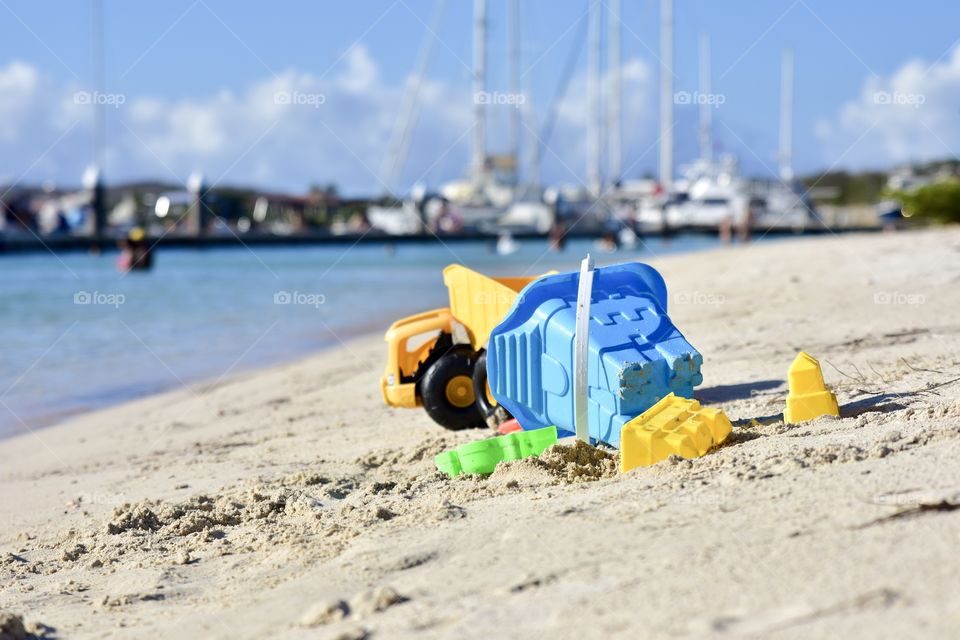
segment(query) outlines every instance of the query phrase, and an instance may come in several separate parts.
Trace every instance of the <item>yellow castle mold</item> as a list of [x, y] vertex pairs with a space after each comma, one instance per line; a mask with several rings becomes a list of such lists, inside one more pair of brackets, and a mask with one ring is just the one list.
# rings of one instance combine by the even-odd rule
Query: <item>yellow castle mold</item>
[[721, 410], [703, 407], [695, 400], [678, 397], [671, 393], [642, 414], [623, 425], [621, 432], [621, 473], [637, 467], [652, 465], [672, 455], [678, 455], [689, 459], [703, 456], [713, 447], [724, 442], [732, 430], [732, 425], [727, 417]]
[[826, 388], [819, 362], [814, 358], [805, 352], [801, 351], [794, 360], [789, 370], [788, 377], [789, 392], [784, 413], [784, 422], [789, 423], [801, 423], [824, 415], [839, 416], [839, 408], [835, 395]]

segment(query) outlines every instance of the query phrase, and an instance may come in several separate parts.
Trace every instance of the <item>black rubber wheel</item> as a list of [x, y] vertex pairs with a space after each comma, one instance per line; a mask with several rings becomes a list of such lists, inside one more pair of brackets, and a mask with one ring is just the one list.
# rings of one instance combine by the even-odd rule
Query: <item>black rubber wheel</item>
[[489, 393], [487, 370], [487, 351], [483, 349], [477, 359], [473, 373], [473, 385], [477, 408], [487, 425], [491, 428], [496, 428], [503, 422], [511, 418], [510, 414], [504, 408], [499, 406]]
[[424, 374], [420, 382], [421, 399], [426, 412], [434, 421], [446, 429], [455, 430], [481, 427], [485, 425], [483, 417], [477, 407], [473, 390], [473, 373], [476, 361], [476, 354], [468, 348], [458, 348], [447, 352], [434, 362]]

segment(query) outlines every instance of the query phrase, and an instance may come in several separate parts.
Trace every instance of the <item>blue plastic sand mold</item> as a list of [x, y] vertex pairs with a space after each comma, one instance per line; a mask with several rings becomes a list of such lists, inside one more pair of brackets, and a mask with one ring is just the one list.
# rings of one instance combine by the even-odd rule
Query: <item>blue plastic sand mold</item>
[[[667, 290], [663, 279], [654, 268], [636, 262], [595, 269], [592, 287], [588, 352], [588, 418], [590, 439], [619, 447], [621, 426], [671, 393], [692, 399], [694, 386], [702, 382], [700, 353], [690, 345], [667, 316]], [[576, 307], [579, 273], [573, 272], [542, 277], [525, 287], [502, 322], [491, 333], [488, 346], [488, 379], [493, 396], [528, 430], [556, 424], [562, 437], [574, 434], [573, 360]]]

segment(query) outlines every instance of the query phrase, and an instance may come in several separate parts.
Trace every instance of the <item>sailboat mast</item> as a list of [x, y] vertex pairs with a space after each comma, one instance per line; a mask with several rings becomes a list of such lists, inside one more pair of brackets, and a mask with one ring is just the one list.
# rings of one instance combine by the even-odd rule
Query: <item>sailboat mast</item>
[[780, 132], [780, 177], [785, 182], [791, 182], [794, 177], [792, 162], [793, 105], [794, 97], [794, 62], [792, 50], [786, 48], [783, 52], [781, 70], [781, 109]]
[[419, 95], [425, 78], [428, 66], [446, 6], [446, 0], [437, 0], [433, 18], [421, 46], [412, 81], [408, 84], [402, 100], [399, 114], [395, 123], [388, 149], [380, 170], [381, 180], [389, 189], [396, 189], [408, 158], [412, 132], [417, 116]]
[[483, 182], [485, 178], [486, 154], [486, 104], [487, 100], [486, 91], [486, 0], [475, 0], [474, 5], [473, 77], [474, 83], [474, 121], [472, 167], [473, 179], [478, 182]]
[[[93, 128], [94, 164], [90, 173], [92, 194], [91, 203], [93, 211], [93, 236], [98, 239], [102, 238], [107, 226], [107, 217], [106, 204], [103, 196], [104, 192], [103, 176], [105, 172], [107, 124], [106, 106], [102, 101], [92, 100], [94, 117]], [[105, 29], [103, 0], [97, 0], [93, 5], [93, 62], [96, 86], [95, 91], [101, 94], [105, 92]]]
[[600, 0], [590, 0], [590, 33], [588, 83], [587, 164], [587, 186], [592, 196], [599, 197], [601, 190], [600, 161], [600, 99], [601, 49], [601, 10], [602, 6]]
[[[520, 78], [520, 0], [510, 0], [509, 28], [510, 34], [510, 48], [509, 52], [511, 93], [516, 101], [522, 93]], [[511, 153], [513, 158], [515, 178], [519, 181], [519, 176], [522, 117], [523, 113], [521, 109], [522, 105], [514, 104], [511, 113], [510, 127]]]
[[707, 99], [711, 93], [711, 57], [710, 38], [708, 34], [701, 32], [699, 41], [700, 49], [699, 53], [700, 70], [700, 136], [701, 158], [707, 161], [712, 160], [713, 151], [712, 146], [712, 101]]
[[609, 180], [611, 184], [618, 184], [621, 179], [622, 161], [622, 75], [621, 62], [622, 58], [621, 39], [621, 0], [610, 0], [610, 21], [608, 26], [610, 35], [608, 64], [611, 82], [608, 113], [609, 127]]
[[673, 61], [673, 0], [661, 0], [660, 69], [660, 181], [663, 188], [668, 191], [672, 185], [673, 145], [673, 73], [672, 69]]
[[526, 181], [529, 193], [538, 193], [540, 186], [540, 141], [535, 128], [537, 120], [535, 107], [533, 103], [533, 91], [528, 82], [527, 100], [524, 105], [528, 124], [528, 137], [527, 141], [528, 149], [528, 161]]

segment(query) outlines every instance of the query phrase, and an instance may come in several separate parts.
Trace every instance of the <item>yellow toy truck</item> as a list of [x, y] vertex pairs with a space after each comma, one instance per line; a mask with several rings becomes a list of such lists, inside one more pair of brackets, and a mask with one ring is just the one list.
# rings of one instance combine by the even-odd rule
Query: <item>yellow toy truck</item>
[[487, 277], [461, 265], [449, 265], [442, 274], [449, 292], [450, 306], [446, 308], [423, 312], [394, 322], [384, 336], [388, 346], [387, 364], [381, 383], [383, 399], [390, 406], [410, 408], [422, 406], [431, 418], [445, 428], [454, 430], [489, 425], [494, 427], [509, 416], [503, 408], [498, 407], [489, 391], [486, 378], [486, 345], [490, 332], [506, 315], [521, 289], [540, 276], [496, 278]]

